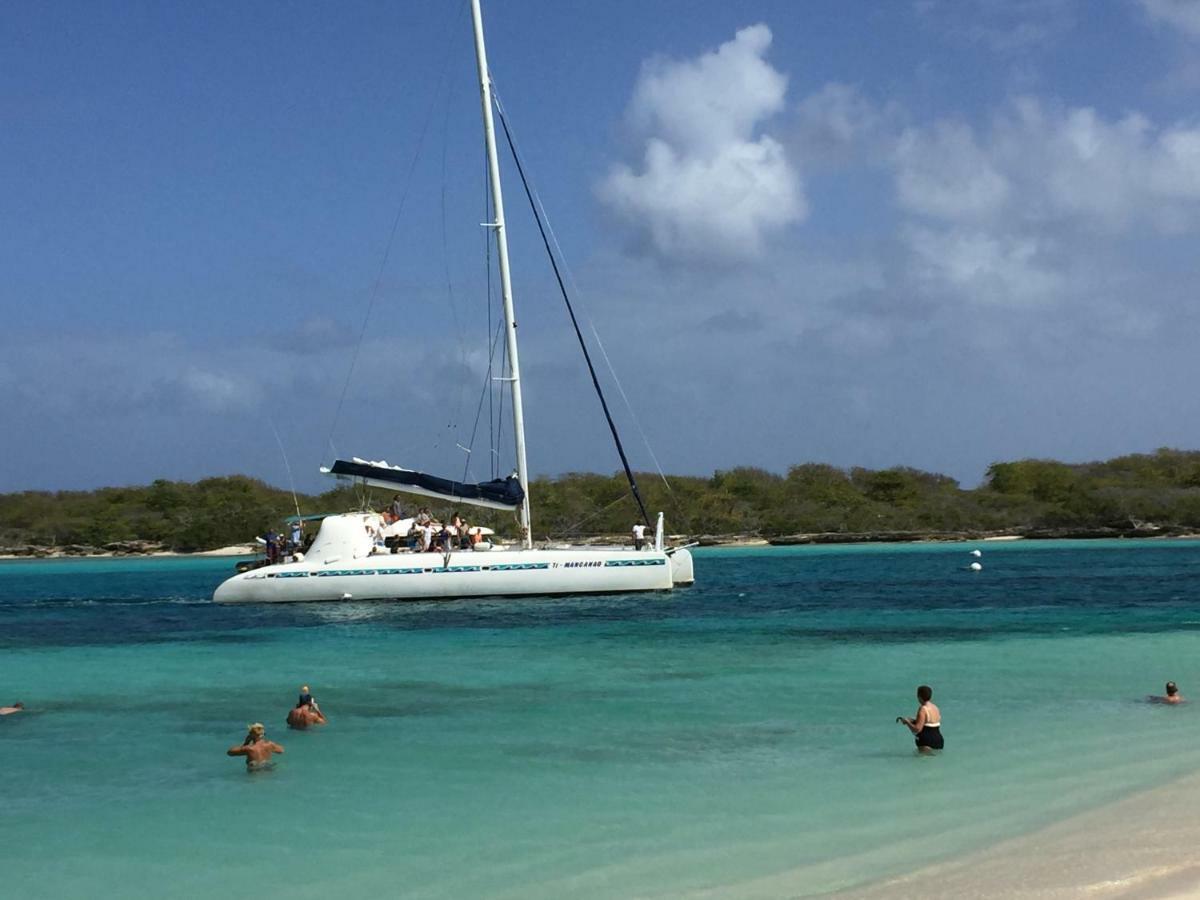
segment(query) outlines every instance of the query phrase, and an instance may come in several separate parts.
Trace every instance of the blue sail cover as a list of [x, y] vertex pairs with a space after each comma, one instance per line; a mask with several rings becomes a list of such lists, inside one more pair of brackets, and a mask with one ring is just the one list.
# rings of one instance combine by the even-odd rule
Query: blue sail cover
[[516, 475], [477, 484], [463, 483], [377, 462], [371, 462], [355, 458], [350, 461], [337, 459], [327, 471], [331, 474], [361, 479], [373, 485], [434, 498], [458, 501], [474, 505], [506, 510], [516, 510], [524, 502], [525, 494]]

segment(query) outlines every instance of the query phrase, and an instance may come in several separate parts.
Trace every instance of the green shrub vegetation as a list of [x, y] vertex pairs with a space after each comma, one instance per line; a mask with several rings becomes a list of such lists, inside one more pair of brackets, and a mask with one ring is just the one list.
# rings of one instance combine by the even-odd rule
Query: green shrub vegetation
[[[757, 534], [767, 537], [803, 533], [895, 533], [1075, 531], [1100, 530], [1131, 531], [1200, 529], [1200, 451], [1165, 450], [1082, 464], [1030, 459], [992, 464], [981, 487], [966, 491], [948, 476], [902, 467], [874, 470], [807, 463], [791, 467], [785, 475], [747, 466], [716, 472], [710, 477], [673, 476], [668, 485], [656, 475], [643, 474], [638, 478], [649, 512], [665, 511], [670, 532], [686, 534]], [[191, 483], [160, 480], [146, 486], [63, 492], [23, 492], [0, 495], [0, 546], [81, 544], [95, 546], [128, 541], [152, 541], [176, 551], [193, 551], [246, 542], [296, 511], [291, 493], [244, 476], [226, 476]], [[624, 475], [572, 474], [534, 480], [531, 487], [537, 538], [627, 532], [637, 515]], [[384, 507], [392, 493], [344, 485], [327, 493], [296, 498], [304, 514]], [[512, 536], [516, 526], [510, 515], [463, 507], [470, 520]], [[451, 507], [430, 505], [440, 514], [449, 515]]]

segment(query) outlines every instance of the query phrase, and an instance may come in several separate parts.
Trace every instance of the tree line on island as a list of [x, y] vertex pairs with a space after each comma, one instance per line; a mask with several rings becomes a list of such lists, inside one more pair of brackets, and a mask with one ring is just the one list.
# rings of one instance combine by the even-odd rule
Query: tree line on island
[[[1079, 465], [1035, 458], [991, 465], [981, 486], [965, 490], [951, 477], [904, 467], [875, 470], [808, 463], [792, 466], [785, 475], [747, 466], [717, 471], [710, 477], [641, 475], [638, 481], [649, 511], [665, 511], [669, 532], [698, 539], [724, 535], [758, 536], [780, 543], [1016, 535], [1032, 537], [1177, 534], [1200, 530], [1200, 452], [1165, 449]], [[21, 492], [0, 495], [0, 552], [36, 553], [38, 548], [69, 547], [128, 552], [153, 548], [189, 552], [248, 542], [299, 510], [306, 515], [385, 507], [392, 493], [348, 484], [318, 495], [294, 495], [255, 479], [236, 475], [203, 479], [193, 483], [158, 480], [147, 486], [103, 488], [91, 491]], [[565, 539], [628, 533], [637, 515], [624, 475], [573, 473], [531, 482], [536, 538]], [[507, 513], [463, 507], [473, 524], [487, 525], [515, 537], [516, 521]]]

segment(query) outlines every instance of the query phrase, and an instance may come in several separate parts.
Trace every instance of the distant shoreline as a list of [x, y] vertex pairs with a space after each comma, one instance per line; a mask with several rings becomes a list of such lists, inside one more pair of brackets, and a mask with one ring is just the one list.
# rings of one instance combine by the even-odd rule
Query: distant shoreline
[[[1018, 533], [936, 532], [870, 532], [862, 533], [834, 532], [765, 537], [748, 534], [711, 535], [671, 535], [670, 542], [675, 545], [691, 544], [701, 547], [765, 547], [857, 544], [990, 543], [1047, 540], [1095, 540], [1114, 539], [1149, 540], [1200, 539], [1200, 534], [1188, 529], [1088, 529], [1039, 529]], [[262, 546], [254, 543], [237, 544], [201, 551], [170, 551], [155, 542], [127, 542], [119, 547], [92, 547], [85, 545], [46, 546], [30, 545], [17, 548], [0, 548], [0, 560], [53, 559], [236, 557], [262, 555]], [[625, 535], [606, 535], [581, 540], [579, 545], [616, 544], [629, 543]]]
[[[260, 549], [254, 544], [236, 544], [204, 551], [184, 552], [161, 549], [161, 545], [131, 549], [113, 549], [89, 547], [79, 545], [51, 546], [30, 545], [22, 548], [0, 548], [0, 560], [47, 559], [162, 558], [185, 557], [233, 557], [258, 555]], [[23, 552], [11, 552], [18, 549]]]

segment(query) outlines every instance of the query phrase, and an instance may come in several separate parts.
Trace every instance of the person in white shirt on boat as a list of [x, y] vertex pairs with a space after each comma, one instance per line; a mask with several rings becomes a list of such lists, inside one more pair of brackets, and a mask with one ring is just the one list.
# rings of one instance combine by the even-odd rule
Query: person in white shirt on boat
[[632, 530], [634, 543], [634, 549], [638, 551], [642, 550], [645, 542], [645, 537], [646, 527], [643, 523], [638, 523], [633, 526]]
[[418, 521], [414, 521], [409, 533], [411, 544], [411, 548], [413, 552], [429, 552], [435, 531], [435, 527], [431, 520], [423, 524]]

